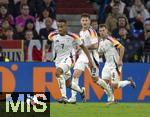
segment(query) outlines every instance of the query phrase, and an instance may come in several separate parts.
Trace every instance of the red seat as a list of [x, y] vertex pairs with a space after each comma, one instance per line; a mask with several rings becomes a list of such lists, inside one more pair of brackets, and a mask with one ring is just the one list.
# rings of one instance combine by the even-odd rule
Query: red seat
[[87, 12], [85, 13], [95, 14], [95, 10], [93, 9], [92, 4], [88, 3], [87, 0], [67, 0], [69, 1], [63, 0], [55, 0], [56, 2], [56, 7], [57, 5], [56, 12], [58, 14], [81, 14]]

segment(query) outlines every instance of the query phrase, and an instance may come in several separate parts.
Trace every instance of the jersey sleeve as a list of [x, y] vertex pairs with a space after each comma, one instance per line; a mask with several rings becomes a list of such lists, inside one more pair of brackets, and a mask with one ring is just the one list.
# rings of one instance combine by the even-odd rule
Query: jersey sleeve
[[74, 33], [71, 34], [71, 35], [73, 39], [75, 44], [78, 45], [82, 45], [83, 43], [78, 35]]
[[112, 43], [114, 47], [119, 48], [122, 46], [121, 43], [114, 38], [112, 37], [108, 37], [108, 38]]
[[54, 32], [51, 32], [48, 36], [48, 40], [51, 41], [53, 41], [54, 36], [58, 33]]
[[96, 31], [94, 29], [90, 28], [89, 30], [88, 28], [88, 33], [91, 43], [91, 44], [95, 44], [98, 43], [98, 37]]

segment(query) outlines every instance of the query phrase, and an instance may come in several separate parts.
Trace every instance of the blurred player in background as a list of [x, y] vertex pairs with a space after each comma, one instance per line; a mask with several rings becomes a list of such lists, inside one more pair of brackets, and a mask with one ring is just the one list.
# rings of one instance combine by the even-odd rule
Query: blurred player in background
[[99, 27], [99, 32], [100, 36], [99, 47], [98, 49], [99, 55], [103, 55], [104, 54], [106, 61], [104, 67], [102, 71], [102, 79], [103, 79], [108, 83], [110, 80], [111, 82], [111, 86], [112, 84], [113, 88], [122, 88], [128, 85], [130, 85], [134, 88], [136, 87], [135, 82], [131, 79], [133, 78], [127, 79], [129, 80], [120, 81], [121, 74], [122, 68], [122, 61], [124, 54], [124, 49], [123, 45], [120, 44], [116, 39], [112, 37], [108, 34], [108, 30], [105, 24], [100, 24]]
[[[114, 96], [112, 94], [111, 90], [109, 86], [105, 81], [100, 78], [99, 77], [99, 58], [97, 48], [98, 50], [98, 37], [96, 32], [90, 25], [91, 22], [89, 14], [83, 14], [82, 13], [80, 23], [81, 21], [82, 28], [79, 35], [82, 40], [82, 41], [84, 44], [88, 49], [90, 53], [90, 55], [94, 64], [94, 69], [89, 69], [88, 63], [89, 63], [88, 59], [83, 51], [81, 51], [77, 60], [74, 67], [74, 71], [72, 80], [72, 84], [78, 84], [79, 76], [80, 78], [81, 74], [85, 71], [85, 68], [88, 68], [91, 74], [91, 76], [93, 80], [96, 84], [100, 86], [104, 89], [105, 89], [108, 95], [109, 98], [113, 100]], [[76, 103], [76, 92], [72, 90], [72, 95], [68, 102], [73, 104]]]
[[85, 52], [85, 57], [86, 55], [89, 61], [90, 67], [94, 66], [93, 65], [92, 60], [88, 51], [88, 50], [83, 44], [81, 40], [77, 34], [73, 33], [67, 31], [67, 24], [66, 20], [62, 19], [61, 19], [57, 21], [58, 32], [53, 32], [49, 34], [47, 43], [45, 47], [45, 52], [43, 53], [44, 57], [44, 61], [47, 53], [52, 43], [52, 50], [54, 54], [53, 62], [54, 60], [56, 67], [56, 75], [59, 85], [59, 86], [61, 93], [62, 97], [58, 100], [58, 102], [63, 103], [67, 103], [66, 89], [66, 85], [72, 89], [80, 93], [82, 98], [84, 98], [84, 90], [80, 89], [80, 88], [77, 84], [71, 83], [70, 85], [69, 80], [70, 76], [70, 69], [74, 63], [73, 57], [72, 53], [76, 46], [80, 46], [78, 47], [82, 48], [83, 52]]

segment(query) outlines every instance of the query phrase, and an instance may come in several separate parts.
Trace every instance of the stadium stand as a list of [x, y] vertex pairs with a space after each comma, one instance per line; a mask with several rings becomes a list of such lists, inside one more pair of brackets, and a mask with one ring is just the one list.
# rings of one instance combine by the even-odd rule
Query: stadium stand
[[[46, 37], [41, 36], [40, 30], [45, 28], [46, 35], [51, 31], [57, 29], [56, 22], [57, 19], [62, 18], [66, 19], [68, 22], [70, 32], [71, 31], [78, 33], [80, 29], [80, 15], [85, 12], [90, 14], [93, 21], [97, 20], [98, 24], [104, 23], [109, 24], [110, 28], [112, 23], [114, 27], [110, 33], [127, 46], [126, 49], [125, 62], [150, 62], [150, 47], [149, 43], [150, 37], [150, 2], [146, 0], [129, 0], [130, 2], [125, 1], [127, 0], [67, 0], [69, 1], [63, 0], [0, 0], [0, 40], [26, 40], [25, 36], [25, 32], [29, 30], [33, 31], [33, 39], [42, 40], [46, 38]], [[114, 17], [112, 12], [114, 5], [119, 5], [118, 15], [114, 19], [113, 23], [110, 19], [110, 23], [106, 22], [109, 17]], [[118, 26], [119, 18], [124, 16], [127, 24], [126, 27]], [[46, 18], [51, 18], [52, 22], [49, 20], [49, 24], [45, 24]], [[24, 13], [24, 16], [20, 15]]]

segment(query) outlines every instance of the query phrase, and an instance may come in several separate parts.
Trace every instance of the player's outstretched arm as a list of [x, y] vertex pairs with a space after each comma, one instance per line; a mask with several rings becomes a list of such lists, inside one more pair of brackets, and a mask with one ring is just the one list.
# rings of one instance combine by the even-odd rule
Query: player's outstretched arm
[[94, 43], [96, 44], [90, 44], [92, 45], [86, 46], [86, 47], [91, 50], [94, 50], [98, 48], [98, 43]]
[[122, 65], [122, 61], [124, 54], [125, 48], [124, 47], [118, 40], [114, 39], [109, 39], [112, 41], [113, 45], [115, 48], [119, 49], [119, 58], [118, 63], [117, 61], [118, 66]]
[[123, 64], [122, 63], [122, 62], [124, 54], [125, 49], [123, 45], [121, 44], [120, 43], [119, 52], [120, 57], [118, 62], [118, 66]]

